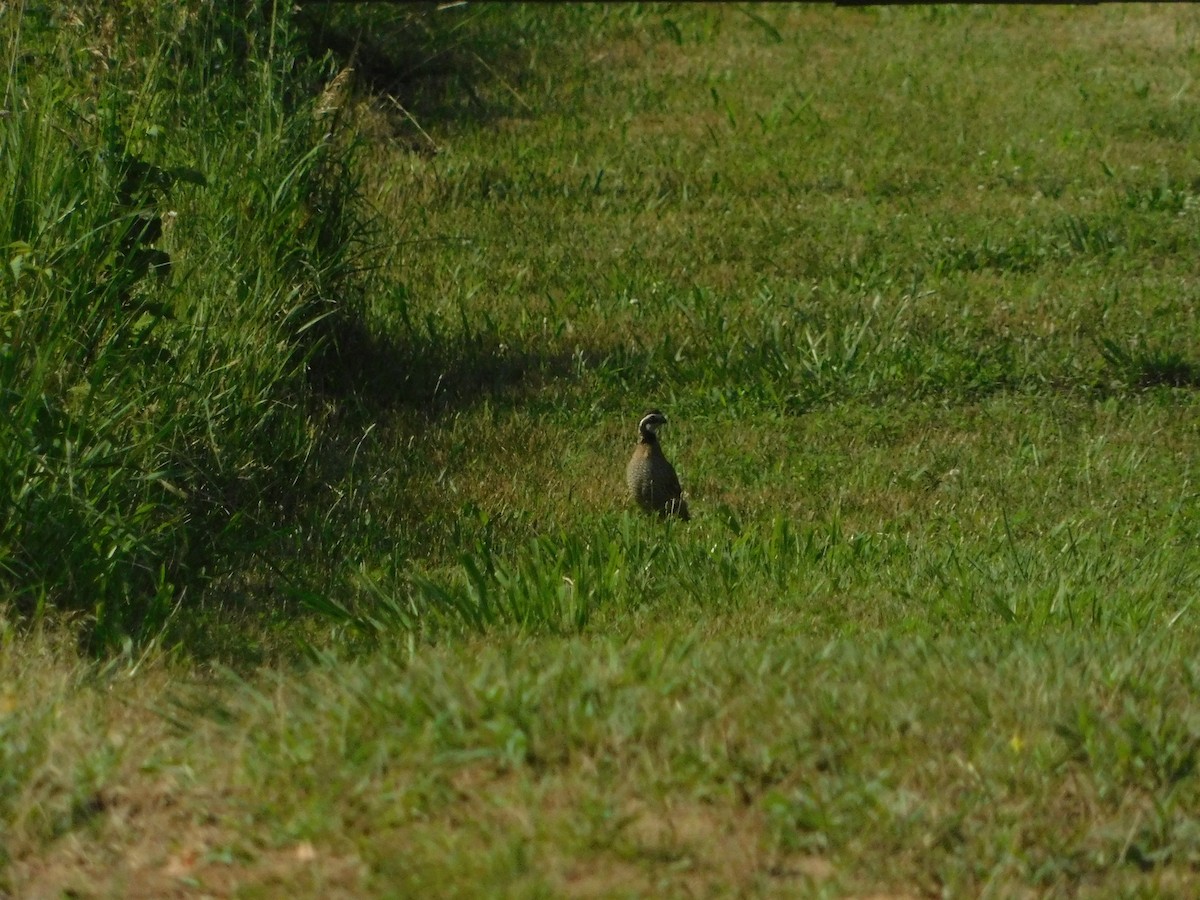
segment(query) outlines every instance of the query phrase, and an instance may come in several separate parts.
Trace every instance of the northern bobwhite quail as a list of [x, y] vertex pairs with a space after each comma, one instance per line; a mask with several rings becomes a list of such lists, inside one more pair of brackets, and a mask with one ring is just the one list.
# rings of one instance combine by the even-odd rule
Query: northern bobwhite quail
[[640, 507], [649, 512], [656, 512], [661, 516], [676, 515], [685, 521], [690, 518], [686, 501], [681, 496], [681, 486], [675, 470], [662, 452], [656, 430], [667, 423], [667, 418], [659, 411], [654, 409], [647, 412], [638, 423], [639, 441], [627, 466], [626, 479], [629, 491]]

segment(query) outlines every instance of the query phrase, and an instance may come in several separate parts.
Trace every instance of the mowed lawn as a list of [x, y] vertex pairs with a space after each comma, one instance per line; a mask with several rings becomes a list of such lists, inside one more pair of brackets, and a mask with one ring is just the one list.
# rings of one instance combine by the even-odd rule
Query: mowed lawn
[[[1189, 6], [895, 7], [643, 5], [457, 7], [455, 61], [473, 72], [468, 84], [433, 73], [395, 84], [358, 63], [360, 161], [379, 234], [369, 262], [369, 320], [354, 390], [330, 400], [346, 454], [296, 554], [329, 567], [331, 585], [286, 632], [244, 637], [269, 648], [263, 661], [234, 649], [152, 648], [96, 663], [52, 628], [32, 633], [0, 619], [0, 892], [22, 897], [1194, 896], [1200, 889], [1199, 451], [1200, 447], [1200, 10]], [[639, 417], [652, 406], [669, 416], [661, 440], [686, 489], [693, 521], [661, 523], [630, 510], [623, 480]]]

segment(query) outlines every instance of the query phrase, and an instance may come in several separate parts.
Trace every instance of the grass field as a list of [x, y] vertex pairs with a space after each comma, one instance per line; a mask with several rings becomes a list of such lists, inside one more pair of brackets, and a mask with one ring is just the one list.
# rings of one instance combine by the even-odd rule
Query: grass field
[[[0, 525], [0, 567], [12, 599], [0, 612], [0, 897], [1193, 896], [1200, 888], [1200, 664], [1197, 451], [1200, 446], [1200, 86], [1200, 10], [1189, 7], [486, 6], [416, 10], [383, 4], [305, 5], [260, 61], [248, 50], [251, 106], [216, 74], [201, 79], [217, 107], [194, 120], [146, 87], [98, 95], [97, 110], [174, 123], [167, 139], [130, 146], [159, 167], [145, 195], [177, 217], [155, 245], [175, 269], [169, 287], [153, 288], [129, 237], [115, 237], [97, 304], [119, 294], [126, 325], [95, 325], [89, 353], [72, 337], [23, 363], [35, 302], [59, 289], [33, 239], [13, 237], [0, 373], [27, 388], [2, 395], [34, 437], [95, 410], [99, 416], [7, 479], [57, 487], [10, 494], [13, 508], [37, 511], [36, 526]], [[655, 405], [671, 418], [662, 440], [687, 490], [693, 521], [661, 523], [630, 510], [622, 480], [640, 414]], [[72, 467], [70, 447], [101, 446], [141, 470], [135, 489]], [[186, 43], [203, 4], [180, 4], [161, 71], [190, 73]], [[48, 165], [25, 180], [65, 210], [71, 181]], [[284, 42], [298, 54], [333, 48], [322, 68], [291, 84]], [[130, 347], [183, 374], [148, 392]], [[52, 145], [14, 98], [23, 60], [8, 56], [11, 121]], [[0, 9], [10, 42], [36, 46], [38, 20]], [[94, 497], [95, 518], [61, 519], [66, 497]], [[25, 460], [25, 443], [2, 432], [0, 461]], [[67, 578], [29, 549], [63, 547]], [[240, 47], [217, 27], [197, 39]]]

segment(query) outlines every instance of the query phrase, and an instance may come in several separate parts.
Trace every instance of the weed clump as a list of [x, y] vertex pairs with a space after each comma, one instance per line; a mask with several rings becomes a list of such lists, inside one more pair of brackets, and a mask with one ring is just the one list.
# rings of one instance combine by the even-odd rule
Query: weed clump
[[355, 316], [353, 251], [363, 231], [355, 209], [357, 182], [347, 175], [355, 146], [336, 129], [337, 103], [320, 88], [337, 83], [330, 63], [301, 58], [288, 21], [265, 10], [232, 10], [221, 4], [127, 4], [115, 10], [96, 2], [91, 9], [39, 8], [0, 16], [6, 35], [5, 127], [0, 130], [0, 245], [5, 252], [0, 301], [0, 485], [0, 586], [25, 616], [50, 608], [86, 614], [95, 645], [156, 633], [180, 603], [253, 552], [282, 521], [304, 485], [315, 438], [306, 368], [339, 319]]

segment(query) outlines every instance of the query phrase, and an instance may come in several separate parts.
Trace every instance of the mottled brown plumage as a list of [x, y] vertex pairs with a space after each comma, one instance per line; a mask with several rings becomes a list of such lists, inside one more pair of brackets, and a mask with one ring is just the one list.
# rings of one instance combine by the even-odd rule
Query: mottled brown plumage
[[675, 515], [686, 521], [690, 518], [687, 505], [681, 494], [681, 486], [675, 470], [662, 452], [657, 435], [657, 429], [668, 421], [659, 410], [649, 410], [639, 422], [639, 441], [627, 466], [626, 479], [630, 494], [642, 509], [662, 516]]

